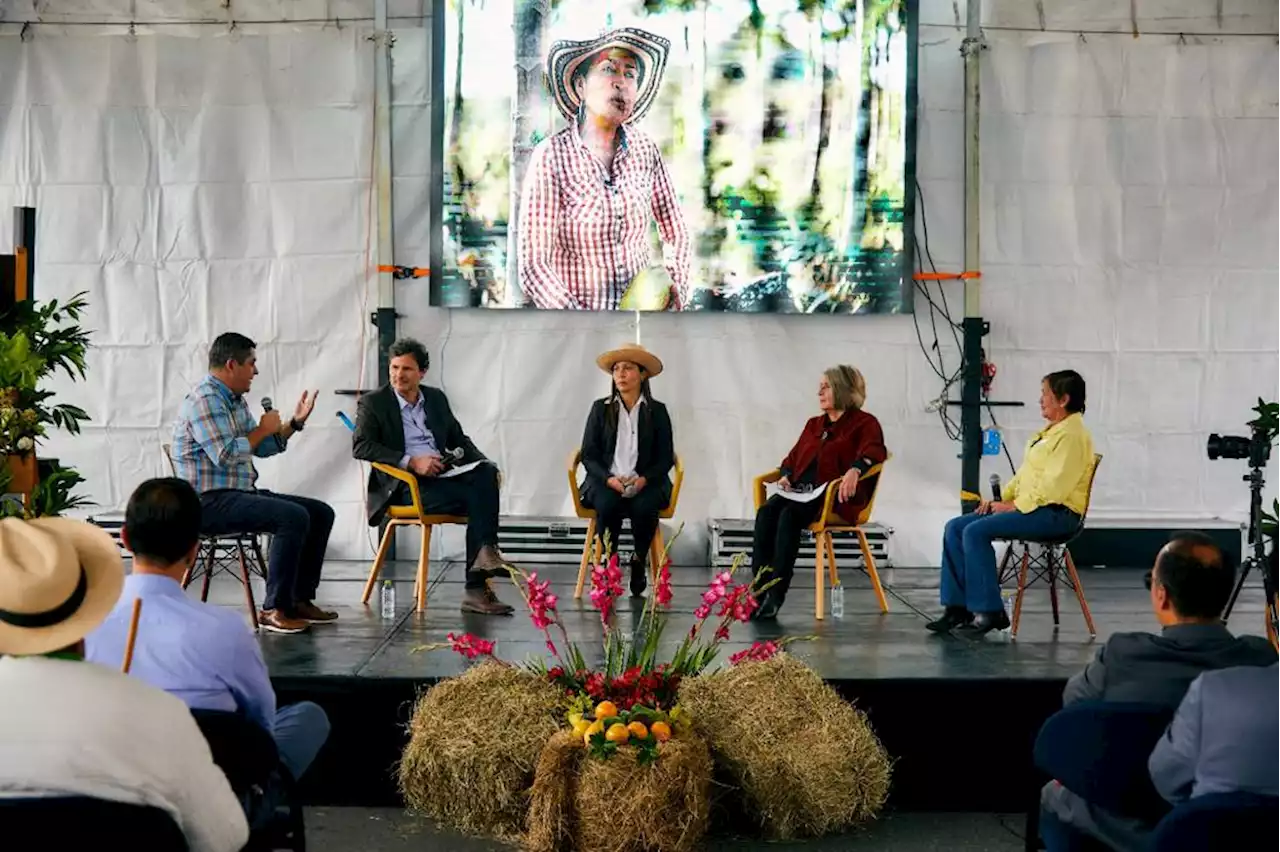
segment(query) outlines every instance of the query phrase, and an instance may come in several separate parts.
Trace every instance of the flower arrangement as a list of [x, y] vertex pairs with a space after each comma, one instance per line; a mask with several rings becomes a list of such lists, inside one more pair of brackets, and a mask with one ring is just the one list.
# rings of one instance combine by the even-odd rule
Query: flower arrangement
[[[677, 700], [681, 680], [701, 674], [718, 658], [722, 644], [730, 638], [731, 625], [748, 621], [759, 605], [758, 595], [776, 580], [759, 586], [760, 575], [743, 582], [735, 581], [744, 557], [736, 557], [731, 567], [714, 575], [694, 612], [695, 621], [669, 660], [660, 660], [660, 644], [667, 625], [672, 598], [670, 560], [664, 550], [654, 590], [648, 599], [633, 639], [616, 626], [616, 600], [624, 594], [622, 570], [616, 553], [603, 563], [592, 566], [590, 602], [601, 618], [603, 662], [594, 668], [576, 642], [570, 639], [558, 612], [558, 598], [538, 573], [512, 568], [511, 577], [524, 600], [533, 626], [542, 632], [549, 657], [530, 659], [522, 667], [564, 690], [565, 724], [581, 737], [591, 756], [608, 759], [624, 745], [635, 745], [637, 761], [655, 761], [661, 744], [679, 733], [686, 723]], [[469, 635], [448, 634], [448, 647], [470, 660], [485, 658], [510, 666], [496, 657], [494, 643]], [[796, 638], [789, 637], [756, 644], [730, 657], [730, 664], [768, 660]], [[421, 651], [443, 646], [426, 646]]]

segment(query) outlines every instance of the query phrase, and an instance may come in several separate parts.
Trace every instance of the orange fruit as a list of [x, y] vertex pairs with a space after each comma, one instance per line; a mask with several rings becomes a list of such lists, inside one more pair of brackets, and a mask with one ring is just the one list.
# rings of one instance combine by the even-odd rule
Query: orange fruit
[[614, 703], [606, 700], [599, 703], [595, 709], [595, 718], [601, 721], [618, 715], [618, 709]]
[[650, 729], [655, 739], [660, 742], [664, 742], [670, 739], [672, 735], [671, 726], [667, 723], [662, 721], [658, 721], [653, 723]]
[[630, 735], [638, 739], [644, 739], [648, 737], [649, 732], [644, 724], [639, 721], [632, 721], [627, 727]]
[[606, 740], [620, 745], [626, 743], [630, 736], [627, 726], [620, 723], [615, 723], [605, 733]]

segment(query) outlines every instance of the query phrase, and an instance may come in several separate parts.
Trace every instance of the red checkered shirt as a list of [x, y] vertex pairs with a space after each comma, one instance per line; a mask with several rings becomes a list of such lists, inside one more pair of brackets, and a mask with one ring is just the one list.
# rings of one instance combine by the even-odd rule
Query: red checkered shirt
[[687, 302], [691, 253], [689, 236], [670, 176], [656, 142], [635, 128], [623, 128], [611, 171], [604, 169], [572, 125], [541, 142], [534, 150], [523, 184], [519, 233], [520, 287], [539, 309], [616, 310], [632, 278], [651, 265], [649, 223], [655, 219], [663, 245], [663, 263], [674, 284], [672, 309], [680, 310]]

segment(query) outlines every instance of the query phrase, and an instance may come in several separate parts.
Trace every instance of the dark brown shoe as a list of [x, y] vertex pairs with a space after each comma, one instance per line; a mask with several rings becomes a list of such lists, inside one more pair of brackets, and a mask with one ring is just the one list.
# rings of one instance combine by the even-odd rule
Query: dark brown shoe
[[470, 573], [478, 575], [487, 579], [495, 577], [504, 577], [509, 575], [509, 568], [516, 567], [501, 554], [496, 547], [486, 545], [481, 547], [470, 569]]
[[294, 606], [292, 614], [294, 618], [314, 624], [334, 622], [338, 617], [338, 612], [319, 609], [312, 601], [305, 601]]
[[465, 590], [461, 606], [461, 611], [485, 615], [510, 615], [515, 611], [512, 606], [502, 603], [491, 588], [485, 587]]
[[277, 609], [272, 609], [259, 612], [258, 621], [260, 629], [275, 633], [290, 634], [300, 633], [308, 630], [310, 626], [309, 622], [287, 616], [281, 611]]

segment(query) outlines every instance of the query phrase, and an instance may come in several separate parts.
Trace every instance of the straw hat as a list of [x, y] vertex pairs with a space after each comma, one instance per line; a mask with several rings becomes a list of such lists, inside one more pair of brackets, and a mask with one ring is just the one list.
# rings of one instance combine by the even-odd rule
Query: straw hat
[[659, 375], [663, 369], [663, 365], [660, 359], [638, 344], [625, 344], [620, 347], [601, 354], [597, 359], [597, 365], [605, 372], [611, 374], [614, 365], [621, 361], [628, 361], [643, 367], [649, 378]]
[[81, 521], [52, 517], [26, 521], [14, 518], [0, 520], [0, 655], [41, 655], [79, 642], [104, 620], [120, 596], [124, 578], [122, 559], [113, 538], [101, 528]]
[[574, 120], [580, 105], [580, 100], [572, 82], [574, 73], [582, 63], [601, 51], [613, 48], [626, 49], [637, 57], [639, 76], [637, 94], [633, 109], [625, 123], [629, 124], [640, 120], [654, 102], [664, 73], [670, 47], [669, 40], [648, 31], [630, 27], [615, 29], [587, 41], [560, 40], [553, 43], [547, 57], [546, 74], [551, 93], [559, 110], [567, 119]]

